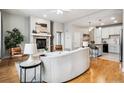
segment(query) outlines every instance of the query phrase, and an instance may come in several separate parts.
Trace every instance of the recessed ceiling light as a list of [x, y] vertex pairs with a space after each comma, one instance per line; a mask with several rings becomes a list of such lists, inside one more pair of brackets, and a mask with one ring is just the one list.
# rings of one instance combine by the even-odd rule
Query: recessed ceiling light
[[45, 18], [48, 16], [45, 14], [42, 16]]
[[113, 20], [117, 19], [114, 17], [109, 18], [112, 20]]
[[112, 22], [116, 23], [119, 21], [115, 20]]

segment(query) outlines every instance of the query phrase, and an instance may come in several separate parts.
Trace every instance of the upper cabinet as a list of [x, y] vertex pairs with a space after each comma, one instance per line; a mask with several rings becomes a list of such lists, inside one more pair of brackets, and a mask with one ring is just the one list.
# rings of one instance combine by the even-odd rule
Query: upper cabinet
[[122, 28], [121, 26], [112, 26], [110, 27], [106, 27], [102, 28], [102, 38], [109, 38], [110, 35], [119, 35]]
[[122, 28], [121, 26], [116, 26], [116, 28], [115, 26], [113, 30], [115, 35], [119, 35]]
[[96, 44], [101, 44], [102, 42], [101, 33], [101, 29], [97, 28], [94, 32], [94, 40]]
[[102, 38], [109, 38], [109, 33], [110, 29], [108, 28], [102, 28]]
[[110, 38], [110, 35], [119, 35], [122, 28], [122, 26], [120, 25], [118, 26], [104, 27], [100, 28], [102, 29], [96, 28], [96, 30], [94, 32], [94, 39], [96, 44], [101, 44], [102, 43], [102, 39], [107, 38], [105, 39]]

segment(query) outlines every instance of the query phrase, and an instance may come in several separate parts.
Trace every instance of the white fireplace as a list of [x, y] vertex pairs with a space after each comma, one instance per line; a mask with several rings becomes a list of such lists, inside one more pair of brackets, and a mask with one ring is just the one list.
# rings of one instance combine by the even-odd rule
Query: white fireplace
[[37, 44], [37, 48], [39, 52], [42, 51], [47, 48], [49, 52], [50, 50], [50, 36], [51, 38], [50, 31], [50, 21], [48, 20], [35, 17], [30, 17], [30, 43], [36, 43]]
[[50, 37], [51, 35], [46, 34], [45, 36], [44, 32], [42, 35], [42, 33], [40, 34], [32, 34], [33, 42], [34, 43], [38, 44], [37, 45], [38, 52], [44, 51], [46, 48], [49, 52], [50, 50]]

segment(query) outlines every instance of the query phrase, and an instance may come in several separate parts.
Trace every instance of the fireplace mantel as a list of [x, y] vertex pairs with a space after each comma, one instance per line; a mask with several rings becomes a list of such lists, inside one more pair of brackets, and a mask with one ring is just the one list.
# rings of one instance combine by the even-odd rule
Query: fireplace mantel
[[51, 37], [51, 35], [49, 34], [44, 33], [36, 34], [33, 33], [32, 36], [36, 36], [47, 37]]

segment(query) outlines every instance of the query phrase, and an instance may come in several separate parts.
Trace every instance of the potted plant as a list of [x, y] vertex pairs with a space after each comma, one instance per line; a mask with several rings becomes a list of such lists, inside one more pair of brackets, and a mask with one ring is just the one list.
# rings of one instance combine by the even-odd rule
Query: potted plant
[[21, 33], [17, 28], [13, 28], [15, 29], [12, 29], [12, 31], [5, 31], [7, 32], [7, 36], [5, 36], [5, 47], [8, 51], [9, 50], [10, 55], [12, 55], [12, 51], [14, 48], [21, 47], [18, 45], [22, 44], [20, 43], [24, 41], [24, 37]]

